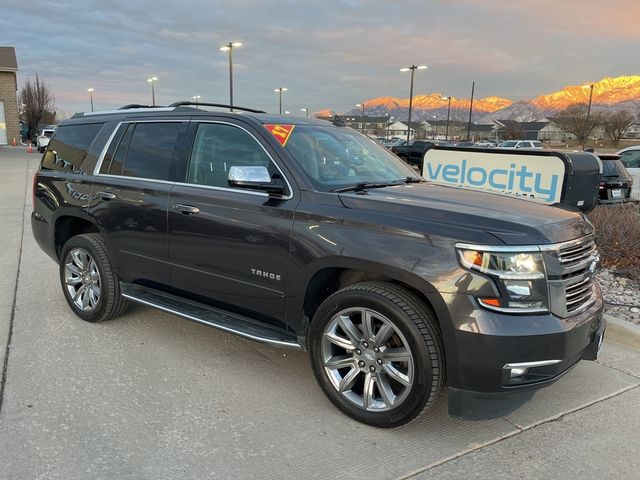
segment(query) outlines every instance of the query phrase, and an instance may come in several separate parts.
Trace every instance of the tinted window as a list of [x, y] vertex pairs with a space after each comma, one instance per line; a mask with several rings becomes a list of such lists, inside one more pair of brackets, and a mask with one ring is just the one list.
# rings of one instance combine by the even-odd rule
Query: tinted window
[[258, 142], [250, 135], [242, 129], [230, 125], [210, 123], [212, 124], [199, 124], [193, 147], [187, 177], [187, 183], [229, 188], [228, 179], [228, 171], [231, 166], [266, 166], [271, 176], [278, 172], [270, 158]]
[[114, 152], [108, 155], [109, 159], [109, 163], [107, 171], [109, 174], [116, 175], [122, 175], [124, 162], [135, 126], [135, 124], [129, 124], [124, 126], [124, 131], [121, 135], [119, 141], [114, 143], [117, 145]]
[[608, 177], [612, 177], [625, 176], [625, 169], [620, 160], [602, 160], [603, 168], [603, 176]]
[[631, 150], [633, 151], [628, 151], [621, 154], [621, 160], [626, 167], [631, 168], [640, 168], [640, 150]]
[[102, 123], [95, 124], [87, 124], [63, 126], [58, 128], [49, 144], [48, 149], [43, 159], [41, 167], [44, 170], [69, 171], [76, 173], [83, 173], [82, 166], [87, 150], [102, 127]]
[[[135, 125], [126, 155], [122, 175], [132, 177], [162, 180], [172, 180], [172, 161], [176, 156], [180, 147], [185, 127], [183, 123], [167, 123], [140, 123]], [[119, 147], [112, 162], [112, 166], [120, 154]]]

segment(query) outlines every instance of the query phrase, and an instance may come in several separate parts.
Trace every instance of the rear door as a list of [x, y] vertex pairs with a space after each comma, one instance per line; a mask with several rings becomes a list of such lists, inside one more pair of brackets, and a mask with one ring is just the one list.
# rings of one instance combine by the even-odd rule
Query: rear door
[[218, 121], [192, 122], [187, 140], [191, 145], [182, 182], [176, 184], [170, 193], [169, 224], [169, 237], [172, 281], [174, 288], [195, 299], [254, 316], [281, 327], [285, 326], [284, 295], [288, 265], [290, 261], [289, 246], [296, 200], [289, 181], [286, 198], [271, 198], [265, 192], [229, 187], [228, 172], [231, 166], [265, 166], [271, 175], [285, 175], [272, 159], [277, 155], [261, 137], [267, 132], [258, 132], [248, 125], [226, 119]]
[[169, 193], [174, 183], [178, 155], [181, 151], [188, 124], [187, 120], [170, 121], [123, 122], [116, 130], [109, 146], [98, 168], [98, 173], [95, 177], [89, 214], [93, 216], [107, 239], [107, 243], [121, 279], [127, 282], [132, 282], [157, 288], [168, 287], [170, 283], [170, 272], [168, 259], [167, 216]]

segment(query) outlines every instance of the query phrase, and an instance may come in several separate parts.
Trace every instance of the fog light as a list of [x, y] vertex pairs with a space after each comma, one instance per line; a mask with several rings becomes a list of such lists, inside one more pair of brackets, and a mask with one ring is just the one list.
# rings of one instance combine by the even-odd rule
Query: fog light
[[529, 370], [529, 368], [518, 367], [516, 368], [511, 368], [510, 371], [510, 378], [514, 378], [521, 377], [527, 374]]

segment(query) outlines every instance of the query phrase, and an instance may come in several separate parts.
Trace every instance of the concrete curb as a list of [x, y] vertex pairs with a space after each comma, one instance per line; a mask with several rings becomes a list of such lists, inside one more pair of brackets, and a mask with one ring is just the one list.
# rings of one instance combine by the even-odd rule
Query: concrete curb
[[630, 322], [618, 319], [609, 315], [604, 315], [607, 321], [607, 325], [605, 334], [605, 338], [633, 347], [640, 350], [640, 325], [636, 325]]

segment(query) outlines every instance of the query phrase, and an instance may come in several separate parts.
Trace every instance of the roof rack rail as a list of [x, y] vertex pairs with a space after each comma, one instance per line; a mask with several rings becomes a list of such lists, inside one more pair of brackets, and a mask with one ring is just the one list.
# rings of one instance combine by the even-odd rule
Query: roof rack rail
[[254, 113], [266, 113], [265, 111], [243, 107], [227, 105], [225, 104], [210, 103], [200, 102], [184, 101], [181, 101], [170, 104], [169, 107], [192, 106], [206, 106], [215, 107], [226, 108], [249, 112]]
[[128, 104], [118, 108], [118, 110], [134, 109], [139, 108], [162, 108], [162, 106], [149, 105], [139, 104]]

